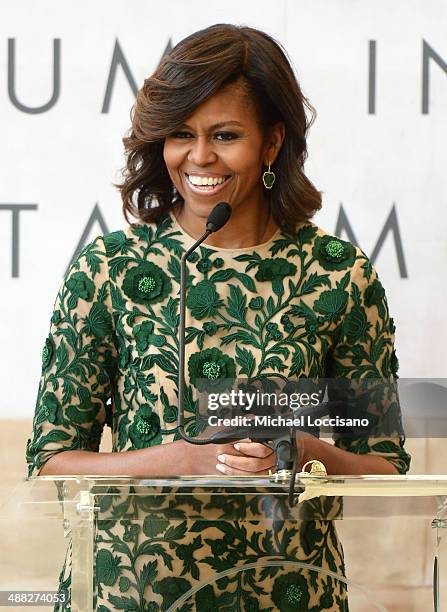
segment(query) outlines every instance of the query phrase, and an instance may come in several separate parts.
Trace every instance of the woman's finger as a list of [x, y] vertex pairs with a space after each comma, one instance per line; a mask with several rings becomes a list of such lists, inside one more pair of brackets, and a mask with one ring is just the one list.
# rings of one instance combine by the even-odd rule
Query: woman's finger
[[231, 469], [234, 468], [241, 471], [256, 473], [265, 471], [272, 467], [274, 462], [272, 457], [261, 458], [257, 457], [238, 456], [227, 454], [221, 454], [217, 458], [220, 464]]
[[248, 443], [243, 441], [241, 441], [235, 444], [234, 443], [234, 448], [241, 453], [248, 456], [264, 458], [269, 456], [273, 453], [273, 449], [267, 446], [260, 443], [252, 442]]

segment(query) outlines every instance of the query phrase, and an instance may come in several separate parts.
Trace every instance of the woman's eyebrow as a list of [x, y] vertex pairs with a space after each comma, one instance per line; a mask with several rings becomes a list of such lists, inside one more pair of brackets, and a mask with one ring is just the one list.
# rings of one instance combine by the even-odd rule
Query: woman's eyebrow
[[[220, 122], [212, 125], [207, 129], [211, 130], [223, 128], [223, 127], [232, 125], [236, 126], [243, 127], [243, 124], [241, 122], [234, 120], [228, 120], [230, 121], [226, 121]], [[181, 126], [192, 130], [193, 128], [187, 124], [186, 123]]]

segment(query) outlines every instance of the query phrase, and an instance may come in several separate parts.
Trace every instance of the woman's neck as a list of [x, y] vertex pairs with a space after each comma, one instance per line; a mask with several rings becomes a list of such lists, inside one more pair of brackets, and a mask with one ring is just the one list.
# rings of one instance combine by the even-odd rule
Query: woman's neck
[[[271, 214], [270, 208], [266, 205], [261, 208], [250, 210], [235, 209], [226, 225], [222, 229], [208, 237], [204, 244], [211, 246], [232, 249], [244, 248], [259, 245], [265, 243], [274, 235], [278, 228]], [[195, 214], [189, 206], [183, 204], [177, 207], [173, 211], [178, 223], [185, 232], [197, 240], [205, 231], [207, 217]]]

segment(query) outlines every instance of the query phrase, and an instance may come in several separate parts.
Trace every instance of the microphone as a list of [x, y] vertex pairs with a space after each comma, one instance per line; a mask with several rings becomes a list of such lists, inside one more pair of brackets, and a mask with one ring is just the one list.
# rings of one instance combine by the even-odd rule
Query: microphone
[[178, 382], [178, 404], [177, 427], [179, 433], [182, 439], [191, 443], [200, 445], [214, 443], [213, 439], [198, 439], [190, 437], [185, 431], [184, 426], [184, 405], [185, 387], [186, 387], [184, 375], [185, 369], [185, 341], [186, 337], [185, 330], [186, 306], [186, 261], [190, 254], [197, 249], [200, 245], [210, 234], [215, 232], [222, 228], [228, 221], [232, 212], [231, 206], [226, 202], [219, 202], [210, 213], [207, 219], [205, 233], [181, 256], [180, 269], [180, 310], [179, 333], [179, 359]]
[[232, 212], [231, 206], [226, 202], [221, 202], [215, 206], [209, 215], [207, 221], [206, 226], [206, 230], [210, 233], [215, 232], [222, 228], [226, 224], [230, 217]]

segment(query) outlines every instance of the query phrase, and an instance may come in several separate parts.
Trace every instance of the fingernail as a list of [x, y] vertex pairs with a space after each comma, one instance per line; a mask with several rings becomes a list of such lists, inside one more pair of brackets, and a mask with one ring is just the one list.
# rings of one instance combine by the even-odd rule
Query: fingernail
[[221, 472], [225, 473], [225, 467], [221, 464], [217, 464], [216, 467], [217, 470]]
[[226, 457], [225, 459], [225, 455], [218, 455], [217, 458], [221, 463], [225, 463]]
[[240, 451], [240, 445], [238, 444], [234, 444], [234, 448], [238, 451]]

